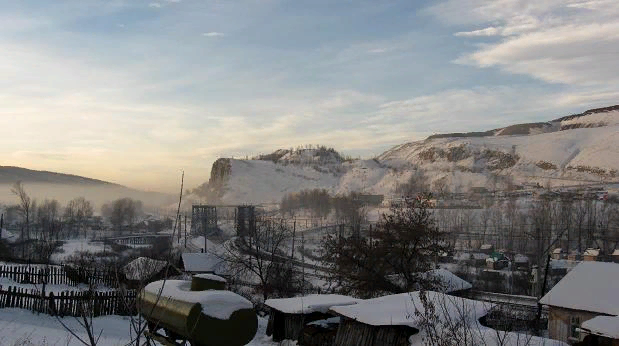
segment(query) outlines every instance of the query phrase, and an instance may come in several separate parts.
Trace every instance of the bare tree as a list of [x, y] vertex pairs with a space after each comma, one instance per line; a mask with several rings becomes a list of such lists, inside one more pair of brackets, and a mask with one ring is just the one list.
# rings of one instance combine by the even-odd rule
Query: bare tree
[[122, 198], [116, 200], [110, 204], [104, 204], [101, 209], [102, 215], [107, 218], [118, 232], [123, 233], [123, 226], [132, 227], [137, 219], [142, 213], [142, 202], [138, 200], [134, 200], [130, 198]]
[[75, 231], [78, 235], [84, 228], [84, 236], [86, 236], [84, 227], [86, 222], [92, 217], [94, 213], [94, 209], [90, 201], [88, 201], [83, 197], [78, 197], [68, 202], [65, 208], [64, 213], [65, 220], [75, 227]]
[[[285, 244], [292, 238], [292, 231], [283, 223], [266, 221], [260, 222], [250, 234], [238, 238], [233, 242], [228, 242], [224, 247], [226, 252], [220, 256], [227, 264], [234, 277], [243, 278], [249, 281], [256, 279], [260, 290], [265, 300], [274, 293], [280, 293], [280, 296], [295, 292], [285, 292], [294, 289], [295, 284], [291, 279], [292, 266], [283, 264], [289, 262], [285, 249]], [[280, 282], [283, 277], [288, 282]]]
[[19, 211], [22, 217], [22, 223], [23, 221], [21, 238], [23, 239], [30, 238], [30, 226], [32, 206], [33, 202], [31, 198], [26, 191], [24, 185], [19, 181], [12, 186], [11, 192], [18, 197], [19, 201], [18, 203], [19, 207]]

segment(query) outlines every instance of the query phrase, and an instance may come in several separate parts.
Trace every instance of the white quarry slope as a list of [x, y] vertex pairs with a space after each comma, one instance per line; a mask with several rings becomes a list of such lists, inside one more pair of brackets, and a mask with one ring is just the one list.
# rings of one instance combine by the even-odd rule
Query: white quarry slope
[[[278, 151], [263, 159], [244, 160], [230, 159], [217, 183], [223, 203], [278, 203], [285, 194], [306, 189], [323, 188], [334, 194], [345, 194], [353, 191], [394, 196], [398, 185], [405, 183], [416, 170], [423, 170], [431, 183], [442, 179], [451, 192], [466, 192], [469, 187], [489, 187], [491, 177], [511, 175], [515, 184], [536, 183], [543, 185], [551, 178], [553, 186], [572, 186], [588, 183], [609, 183], [619, 181], [619, 109], [606, 112], [578, 115], [555, 120], [540, 127], [521, 125], [529, 134], [515, 135], [490, 135], [483, 137], [442, 137], [406, 143], [394, 147], [372, 160], [344, 160], [337, 153], [329, 152], [318, 155], [316, 150]], [[505, 187], [499, 178], [498, 185], [491, 185], [492, 189]]]

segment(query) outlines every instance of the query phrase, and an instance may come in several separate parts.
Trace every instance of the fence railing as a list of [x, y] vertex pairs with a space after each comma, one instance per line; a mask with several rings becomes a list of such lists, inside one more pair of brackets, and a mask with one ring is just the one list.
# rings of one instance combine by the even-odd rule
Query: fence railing
[[109, 287], [114, 287], [118, 286], [116, 274], [110, 272], [91, 270], [76, 267], [60, 265], [61, 266], [51, 266], [4, 265], [0, 265], [0, 277], [8, 278], [17, 283], [63, 285], [76, 286], [80, 284], [101, 285], [105, 285]]
[[50, 292], [49, 294], [33, 289], [27, 289], [10, 286], [6, 288], [0, 287], [0, 308], [19, 308], [60, 317], [71, 316], [77, 317], [81, 316], [86, 312], [89, 316], [92, 312], [93, 317], [110, 315], [131, 316], [136, 315], [136, 291], [132, 290], [122, 291], [97, 292], [87, 291], [69, 291], [57, 293]]

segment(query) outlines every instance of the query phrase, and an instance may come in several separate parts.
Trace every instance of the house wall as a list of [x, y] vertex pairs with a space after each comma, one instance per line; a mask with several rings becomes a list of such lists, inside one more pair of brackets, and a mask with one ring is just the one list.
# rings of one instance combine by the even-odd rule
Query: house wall
[[584, 333], [580, 333], [580, 338], [578, 339], [571, 338], [571, 317], [578, 317], [581, 324], [586, 321], [602, 314], [584, 311], [567, 309], [550, 306], [549, 309], [549, 316], [548, 320], [549, 338], [565, 342], [572, 344], [581, 340], [585, 337]]

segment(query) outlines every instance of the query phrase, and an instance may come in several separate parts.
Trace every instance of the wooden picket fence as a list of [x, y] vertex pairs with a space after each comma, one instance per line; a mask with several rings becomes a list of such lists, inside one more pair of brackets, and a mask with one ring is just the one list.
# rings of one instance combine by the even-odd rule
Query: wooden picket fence
[[39, 266], [13, 265], [0, 265], [0, 277], [8, 278], [17, 283], [63, 285], [76, 286], [80, 284], [103, 285], [110, 287], [116, 287], [118, 284], [116, 274], [102, 271], [90, 270], [62, 265], [58, 266], [49, 266], [45, 267]]
[[71, 316], [77, 317], [82, 316], [84, 310], [92, 313], [94, 317], [110, 315], [133, 316], [137, 314], [136, 305], [136, 290], [129, 290], [124, 292], [118, 291], [101, 292], [79, 291], [68, 291], [55, 294], [51, 292], [47, 294], [41, 292], [33, 289], [27, 289], [9, 286], [7, 289], [0, 286], [0, 308], [19, 308], [29, 310], [33, 312], [47, 314], [60, 317]]

